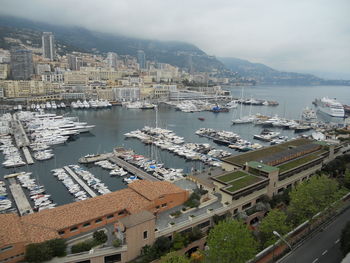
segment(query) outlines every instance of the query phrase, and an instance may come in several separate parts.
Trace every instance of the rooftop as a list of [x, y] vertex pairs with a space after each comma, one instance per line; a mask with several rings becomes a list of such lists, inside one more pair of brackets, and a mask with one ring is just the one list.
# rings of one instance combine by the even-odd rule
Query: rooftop
[[268, 173], [275, 172], [279, 170], [278, 168], [268, 165], [267, 165], [263, 163], [254, 161], [250, 161], [249, 163], [248, 161], [248, 166], [254, 169], [255, 169]]
[[300, 138], [302, 139], [298, 139], [290, 141], [280, 144], [268, 147], [253, 151], [224, 159], [224, 161], [232, 164], [240, 166], [244, 166], [247, 162], [254, 161], [259, 161], [268, 156], [285, 151], [286, 150], [290, 148], [288, 147], [294, 147], [307, 144], [310, 144], [312, 141], [308, 139]]
[[22, 217], [22, 221], [28, 224], [37, 225], [55, 230], [59, 230], [76, 225], [83, 222], [90, 221], [99, 217], [114, 213], [121, 210], [126, 210], [132, 213], [141, 211], [151, 203], [142, 196], [133, 190], [128, 188], [129, 189], [124, 189], [104, 195], [73, 203], [46, 210], [40, 212], [27, 215]]
[[263, 179], [259, 177], [248, 174], [246, 176], [242, 177], [228, 183], [229, 185], [229, 186], [225, 188], [225, 190], [233, 193], [234, 192], [261, 181], [263, 181]]
[[164, 181], [159, 181], [161, 182], [155, 181], [138, 180], [128, 185], [130, 186], [128, 187], [130, 188], [148, 200], [152, 201], [166, 194], [171, 194], [185, 192], [183, 191], [186, 191], [172, 183]]
[[280, 169], [280, 173], [293, 169], [299, 166], [317, 159], [320, 158], [319, 154], [315, 154], [310, 154], [294, 160], [284, 163], [282, 165], [276, 166]]

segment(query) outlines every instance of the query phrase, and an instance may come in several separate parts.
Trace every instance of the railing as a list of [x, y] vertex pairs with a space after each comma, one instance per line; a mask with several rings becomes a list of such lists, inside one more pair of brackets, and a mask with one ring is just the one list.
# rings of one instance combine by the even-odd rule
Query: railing
[[171, 233], [194, 224], [199, 223], [204, 220], [212, 217], [216, 214], [221, 214], [226, 212], [232, 208], [228, 206], [224, 206], [213, 210], [209, 213], [205, 213], [196, 216], [191, 219], [188, 219], [179, 223], [174, 224], [176, 225], [166, 227], [166, 228], [159, 230], [155, 233], [155, 237], [157, 238]]

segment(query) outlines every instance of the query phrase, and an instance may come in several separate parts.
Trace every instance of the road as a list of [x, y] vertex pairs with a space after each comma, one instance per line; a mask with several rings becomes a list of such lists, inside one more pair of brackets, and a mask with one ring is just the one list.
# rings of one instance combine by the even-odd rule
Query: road
[[283, 260], [279, 261], [281, 263], [337, 263], [341, 262], [343, 258], [342, 254], [340, 250], [340, 244], [339, 240], [340, 238], [341, 232], [347, 222], [350, 221], [350, 208], [338, 217], [330, 224], [324, 228], [324, 230], [318, 233], [303, 244], [299, 247], [293, 251], [293, 253], [285, 257]]

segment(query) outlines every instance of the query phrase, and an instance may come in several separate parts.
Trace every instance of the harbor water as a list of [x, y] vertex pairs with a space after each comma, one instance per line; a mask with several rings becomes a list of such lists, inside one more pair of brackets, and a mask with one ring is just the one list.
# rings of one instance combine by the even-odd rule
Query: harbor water
[[[0, 168], [0, 180], [3, 180], [3, 176], [10, 173], [24, 171], [33, 172], [32, 177], [37, 179], [46, 188], [46, 192], [51, 195], [54, 202], [60, 205], [72, 202], [74, 198], [57, 178], [53, 176], [51, 169], [60, 168], [70, 164], [77, 164], [80, 157], [89, 154], [111, 152], [115, 146], [119, 146], [129, 149], [133, 149], [135, 153], [144, 155], [165, 164], [165, 167], [183, 168], [185, 173], [190, 172], [192, 168], [203, 169], [203, 164], [199, 162], [188, 161], [167, 151], [158, 149], [154, 146], [146, 145], [140, 141], [132, 138], [126, 139], [125, 133], [148, 126], [156, 126], [156, 115], [154, 110], [128, 109], [119, 105], [111, 108], [95, 110], [90, 109], [82, 110], [56, 110], [57, 115], [77, 116], [81, 122], [86, 122], [97, 126], [90, 133], [80, 134], [76, 139], [65, 144], [53, 147], [55, 158], [45, 161], [37, 161], [33, 164], [16, 168], [7, 169], [3, 167]], [[184, 137], [186, 142], [194, 142], [209, 143], [214, 147], [226, 150], [236, 154], [240, 154], [234, 150], [216, 144], [211, 140], [196, 135], [195, 131], [201, 128], [210, 128], [235, 132], [248, 141], [262, 143], [253, 139], [253, 134], [260, 134], [262, 127], [249, 124], [232, 125], [232, 120], [244, 115], [260, 113], [266, 115], [277, 115], [290, 119], [300, 119], [302, 111], [306, 106], [312, 107], [312, 100], [325, 96], [333, 98], [344, 104], [350, 104], [350, 87], [336, 86], [305, 87], [301, 86], [255, 86], [244, 88], [244, 97], [279, 101], [279, 106], [251, 106], [245, 105], [236, 109], [232, 109], [228, 112], [217, 113], [207, 112], [184, 113], [166, 105], [158, 106], [158, 126], [172, 130], [179, 136]], [[113, 191], [127, 187], [120, 176], [111, 177], [108, 171], [94, 165], [79, 165], [83, 168], [87, 169], [104, 183]], [[232, 87], [228, 88], [233, 96], [237, 98], [241, 97], [242, 87]], [[290, 138], [297, 136], [292, 130], [285, 130], [275, 129]], [[332, 119], [326, 116], [318, 115], [321, 120], [341, 123], [344, 119]], [[0, 153], [0, 161], [3, 162], [3, 157]], [[199, 117], [205, 118], [200, 122]]]

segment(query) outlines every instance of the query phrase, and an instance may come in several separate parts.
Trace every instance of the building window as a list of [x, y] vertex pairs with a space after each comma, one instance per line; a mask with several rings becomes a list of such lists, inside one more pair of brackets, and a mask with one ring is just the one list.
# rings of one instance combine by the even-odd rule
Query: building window
[[84, 227], [86, 227], [90, 226], [90, 222], [86, 223], [82, 226]]
[[121, 261], [121, 254], [116, 254], [108, 256], [107, 255], [104, 259], [104, 262], [107, 263], [113, 263]]
[[159, 209], [161, 207], [158, 205], [157, 204], [156, 209]]
[[59, 231], [58, 234], [60, 235], [64, 235], [65, 233], [65, 231], [63, 230], [61, 231]]
[[0, 249], [2, 250], [0, 251], [4, 251], [9, 250], [13, 248], [13, 246], [8, 246]]
[[162, 207], [166, 207], [167, 205], [167, 203], [165, 203], [160, 206]]
[[108, 214], [107, 219], [110, 219], [114, 217], [114, 215], [112, 214], [110, 215], [109, 216]]
[[210, 221], [205, 221], [205, 222], [198, 224], [198, 227], [201, 229], [206, 227], [210, 225]]
[[251, 203], [248, 203], [242, 206], [243, 211], [244, 210], [250, 207], [251, 207]]
[[70, 230], [70, 232], [73, 232], [78, 230], [78, 227], [72, 227]]
[[146, 239], [148, 238], [148, 231], [144, 231], [143, 234], [143, 238]]
[[99, 223], [102, 222], [102, 218], [98, 218], [100, 219], [96, 219], [95, 222], [95, 223]]
[[119, 212], [118, 215], [122, 215], [126, 212], [123, 210]]
[[233, 215], [234, 213], [234, 215], [238, 213], [238, 208], [234, 209]]

